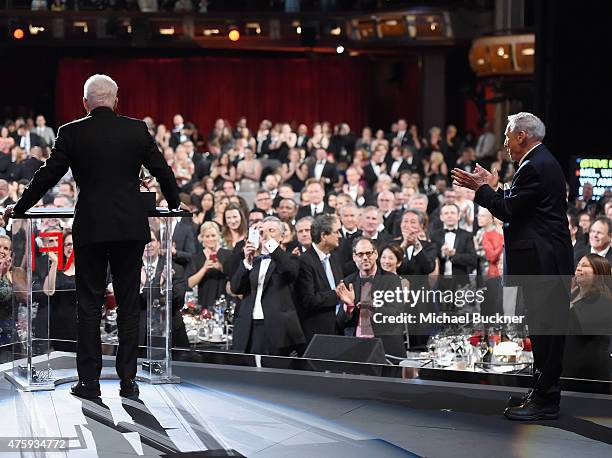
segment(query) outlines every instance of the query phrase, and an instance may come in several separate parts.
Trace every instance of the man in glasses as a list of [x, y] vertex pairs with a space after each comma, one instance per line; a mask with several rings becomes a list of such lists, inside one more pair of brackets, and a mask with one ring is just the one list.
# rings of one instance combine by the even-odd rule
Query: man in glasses
[[385, 353], [399, 357], [406, 357], [406, 353], [401, 326], [390, 326], [378, 323], [373, 320], [373, 313], [380, 312], [385, 316], [398, 315], [401, 306], [394, 301], [386, 302], [381, 308], [373, 306], [373, 299], [376, 291], [395, 290], [401, 286], [399, 276], [385, 271], [377, 265], [378, 253], [374, 241], [366, 237], [358, 237], [353, 244], [353, 258], [358, 270], [345, 278], [338, 290], [339, 297], [343, 304], [337, 316], [339, 328], [343, 330], [344, 335], [368, 338], [380, 337], [385, 349]]

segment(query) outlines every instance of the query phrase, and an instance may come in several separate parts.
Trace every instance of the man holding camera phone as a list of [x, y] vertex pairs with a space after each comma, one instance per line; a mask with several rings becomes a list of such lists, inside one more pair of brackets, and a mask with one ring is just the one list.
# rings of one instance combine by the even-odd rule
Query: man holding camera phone
[[299, 321], [294, 301], [293, 285], [297, 279], [299, 270], [299, 262], [297, 258], [286, 252], [280, 246], [286, 228], [281, 220], [273, 216], [268, 216], [259, 225], [259, 240], [255, 243], [254, 233], [250, 233], [243, 250], [243, 260], [239, 265], [231, 279], [231, 289], [233, 293], [244, 296], [235, 317], [233, 346], [235, 350], [254, 354], [273, 355], [288, 355], [293, 348], [304, 343], [304, 336]]

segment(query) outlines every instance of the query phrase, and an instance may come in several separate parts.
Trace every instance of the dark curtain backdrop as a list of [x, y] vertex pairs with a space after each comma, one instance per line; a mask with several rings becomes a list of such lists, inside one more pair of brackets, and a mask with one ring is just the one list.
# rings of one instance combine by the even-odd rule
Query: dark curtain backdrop
[[158, 123], [170, 125], [174, 114], [182, 113], [186, 120], [194, 121], [204, 135], [212, 128], [215, 118], [225, 118], [233, 125], [240, 116], [247, 116], [250, 129], [255, 130], [260, 120], [267, 118], [275, 122], [304, 122], [310, 127], [314, 122], [326, 120], [335, 123], [346, 121], [357, 134], [364, 125], [388, 128], [389, 123], [401, 116], [417, 123], [421, 107], [415, 104], [420, 86], [420, 75], [416, 58], [394, 59], [344, 58], [323, 56], [314, 58], [238, 57], [134, 58], [61, 58], [57, 67], [56, 90], [56, 121], [58, 125], [82, 116], [84, 112], [81, 102], [83, 84], [87, 77], [95, 73], [105, 73], [113, 77], [119, 85], [119, 113], [139, 118], [149, 115]]

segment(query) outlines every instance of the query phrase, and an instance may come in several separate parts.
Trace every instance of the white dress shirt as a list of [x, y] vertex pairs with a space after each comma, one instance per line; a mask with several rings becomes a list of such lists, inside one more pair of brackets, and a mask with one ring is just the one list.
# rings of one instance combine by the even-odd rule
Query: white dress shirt
[[[258, 278], [257, 290], [251, 319], [260, 320], [264, 319], [264, 313], [262, 305], [262, 297], [265, 279], [271, 260], [272, 259], [262, 259], [260, 264]], [[279, 246], [278, 241], [271, 239], [264, 243], [265, 248], [269, 254], [273, 253]], [[250, 271], [254, 266], [245, 260], [243, 262], [246, 269]]]
[[317, 161], [317, 162], [314, 168], [314, 176], [316, 180], [320, 180], [325, 166], [326, 160], [321, 160], [323, 161]]
[[169, 225], [163, 224], [160, 228], [160, 242], [166, 240], [165, 237], [165, 230], [168, 226], [169, 230], [169, 238], [172, 238], [175, 229], [178, 222], [178, 218], [172, 217], [174, 218], [170, 218]]
[[324, 202], [322, 202], [316, 205], [314, 204], [310, 204], [311, 210], [311, 216], [313, 216], [313, 217], [319, 214], [323, 213], [324, 209]]
[[592, 254], [596, 254], [605, 258], [606, 258], [607, 255], [609, 250], [610, 250], [610, 246], [608, 246], [608, 247], [601, 251], [596, 251], [592, 246], [590, 252]]
[[[445, 232], [444, 240], [446, 245], [452, 248], [454, 248], [456, 236], [456, 233], [452, 232]], [[452, 264], [451, 260], [447, 256], [444, 266], [444, 275], [452, 275]], [[446, 227], [443, 229], [454, 229], [450, 228]]]
[[403, 157], [399, 159], [395, 160], [392, 165], [390, 171], [391, 175], [397, 173], [403, 161]]
[[534, 149], [540, 145], [542, 144], [540, 143], [538, 143], [533, 146], [533, 147], [529, 149], [525, 155], [523, 156], [519, 162], [519, 167], [521, 166], [526, 158]]

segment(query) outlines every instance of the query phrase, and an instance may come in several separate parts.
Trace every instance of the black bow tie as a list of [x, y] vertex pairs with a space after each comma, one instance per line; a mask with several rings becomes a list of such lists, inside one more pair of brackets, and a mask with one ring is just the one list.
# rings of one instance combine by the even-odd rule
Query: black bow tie
[[457, 229], [445, 229], [445, 233], [449, 232], [456, 233], [457, 231]]
[[256, 255], [256, 259], [261, 260], [267, 259], [271, 259], [271, 255], [269, 254], [261, 254], [257, 256]]

